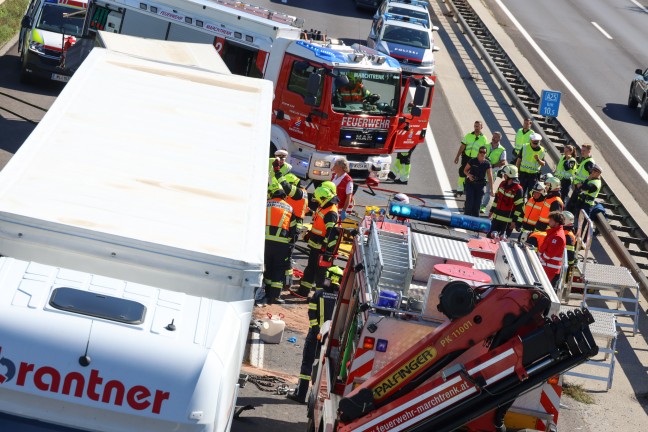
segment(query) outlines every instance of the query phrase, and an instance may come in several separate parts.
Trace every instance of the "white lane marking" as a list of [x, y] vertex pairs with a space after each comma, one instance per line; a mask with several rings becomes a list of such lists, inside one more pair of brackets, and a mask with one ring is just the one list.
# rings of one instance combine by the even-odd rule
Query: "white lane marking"
[[445, 203], [446, 210], [457, 212], [458, 210], [458, 205], [453, 197], [451, 185], [443, 163], [443, 159], [440, 153], [430, 126], [428, 125], [426, 135], [426, 143], [434, 168], [433, 170], [436, 174]]
[[588, 104], [585, 100], [536, 43], [508, 9], [502, 2], [502, 0], [495, 0], [496, 2], [523, 35], [538, 54], [553, 71], [571, 93], [587, 112], [595, 121], [616, 147], [618, 151], [638, 173], [640, 178], [645, 182], [648, 177], [648, 173], [614, 134], [610, 128], [606, 125], [600, 117]]
[[611, 40], [613, 39], [600, 25], [595, 22], [591, 22], [592, 25], [596, 28], [607, 38]]
[[633, 3], [643, 11], [643, 12], [648, 13], [648, 9], [641, 4], [635, 0], [629, 0]]

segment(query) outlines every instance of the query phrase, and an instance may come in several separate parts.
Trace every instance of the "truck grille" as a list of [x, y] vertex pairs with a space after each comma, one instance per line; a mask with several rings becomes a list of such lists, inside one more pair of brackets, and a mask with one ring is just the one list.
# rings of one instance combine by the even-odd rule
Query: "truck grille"
[[358, 148], [367, 148], [378, 149], [383, 148], [386, 144], [388, 132], [387, 130], [379, 129], [341, 129], [339, 142], [341, 147]]

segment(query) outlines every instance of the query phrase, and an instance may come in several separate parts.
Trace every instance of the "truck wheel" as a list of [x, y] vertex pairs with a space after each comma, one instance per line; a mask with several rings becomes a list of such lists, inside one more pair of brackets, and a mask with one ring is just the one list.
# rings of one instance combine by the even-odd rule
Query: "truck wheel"
[[648, 121], [648, 94], [644, 96], [641, 107], [640, 111], [640, 115], [641, 119], [646, 120]]
[[629, 108], [634, 109], [638, 106], [638, 100], [635, 98], [632, 85], [631, 86], [629, 92], [628, 100], [627, 105]]

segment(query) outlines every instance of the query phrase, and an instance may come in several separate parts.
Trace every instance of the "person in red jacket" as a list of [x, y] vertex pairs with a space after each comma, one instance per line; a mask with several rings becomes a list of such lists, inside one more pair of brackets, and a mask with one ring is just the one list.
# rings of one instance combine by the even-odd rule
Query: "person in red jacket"
[[543, 268], [548, 278], [554, 287], [558, 286], [558, 281], [563, 263], [563, 258], [566, 246], [566, 240], [563, 226], [565, 222], [565, 218], [562, 212], [554, 211], [549, 214], [549, 228], [545, 239], [537, 251]]

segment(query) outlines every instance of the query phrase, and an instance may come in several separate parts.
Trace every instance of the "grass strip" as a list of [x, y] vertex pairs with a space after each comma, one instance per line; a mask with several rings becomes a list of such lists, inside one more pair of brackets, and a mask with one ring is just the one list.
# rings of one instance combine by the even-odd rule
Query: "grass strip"
[[20, 23], [29, 2], [29, 0], [5, 0], [4, 3], [0, 4], [0, 47], [4, 46], [18, 31], [20, 27]]

